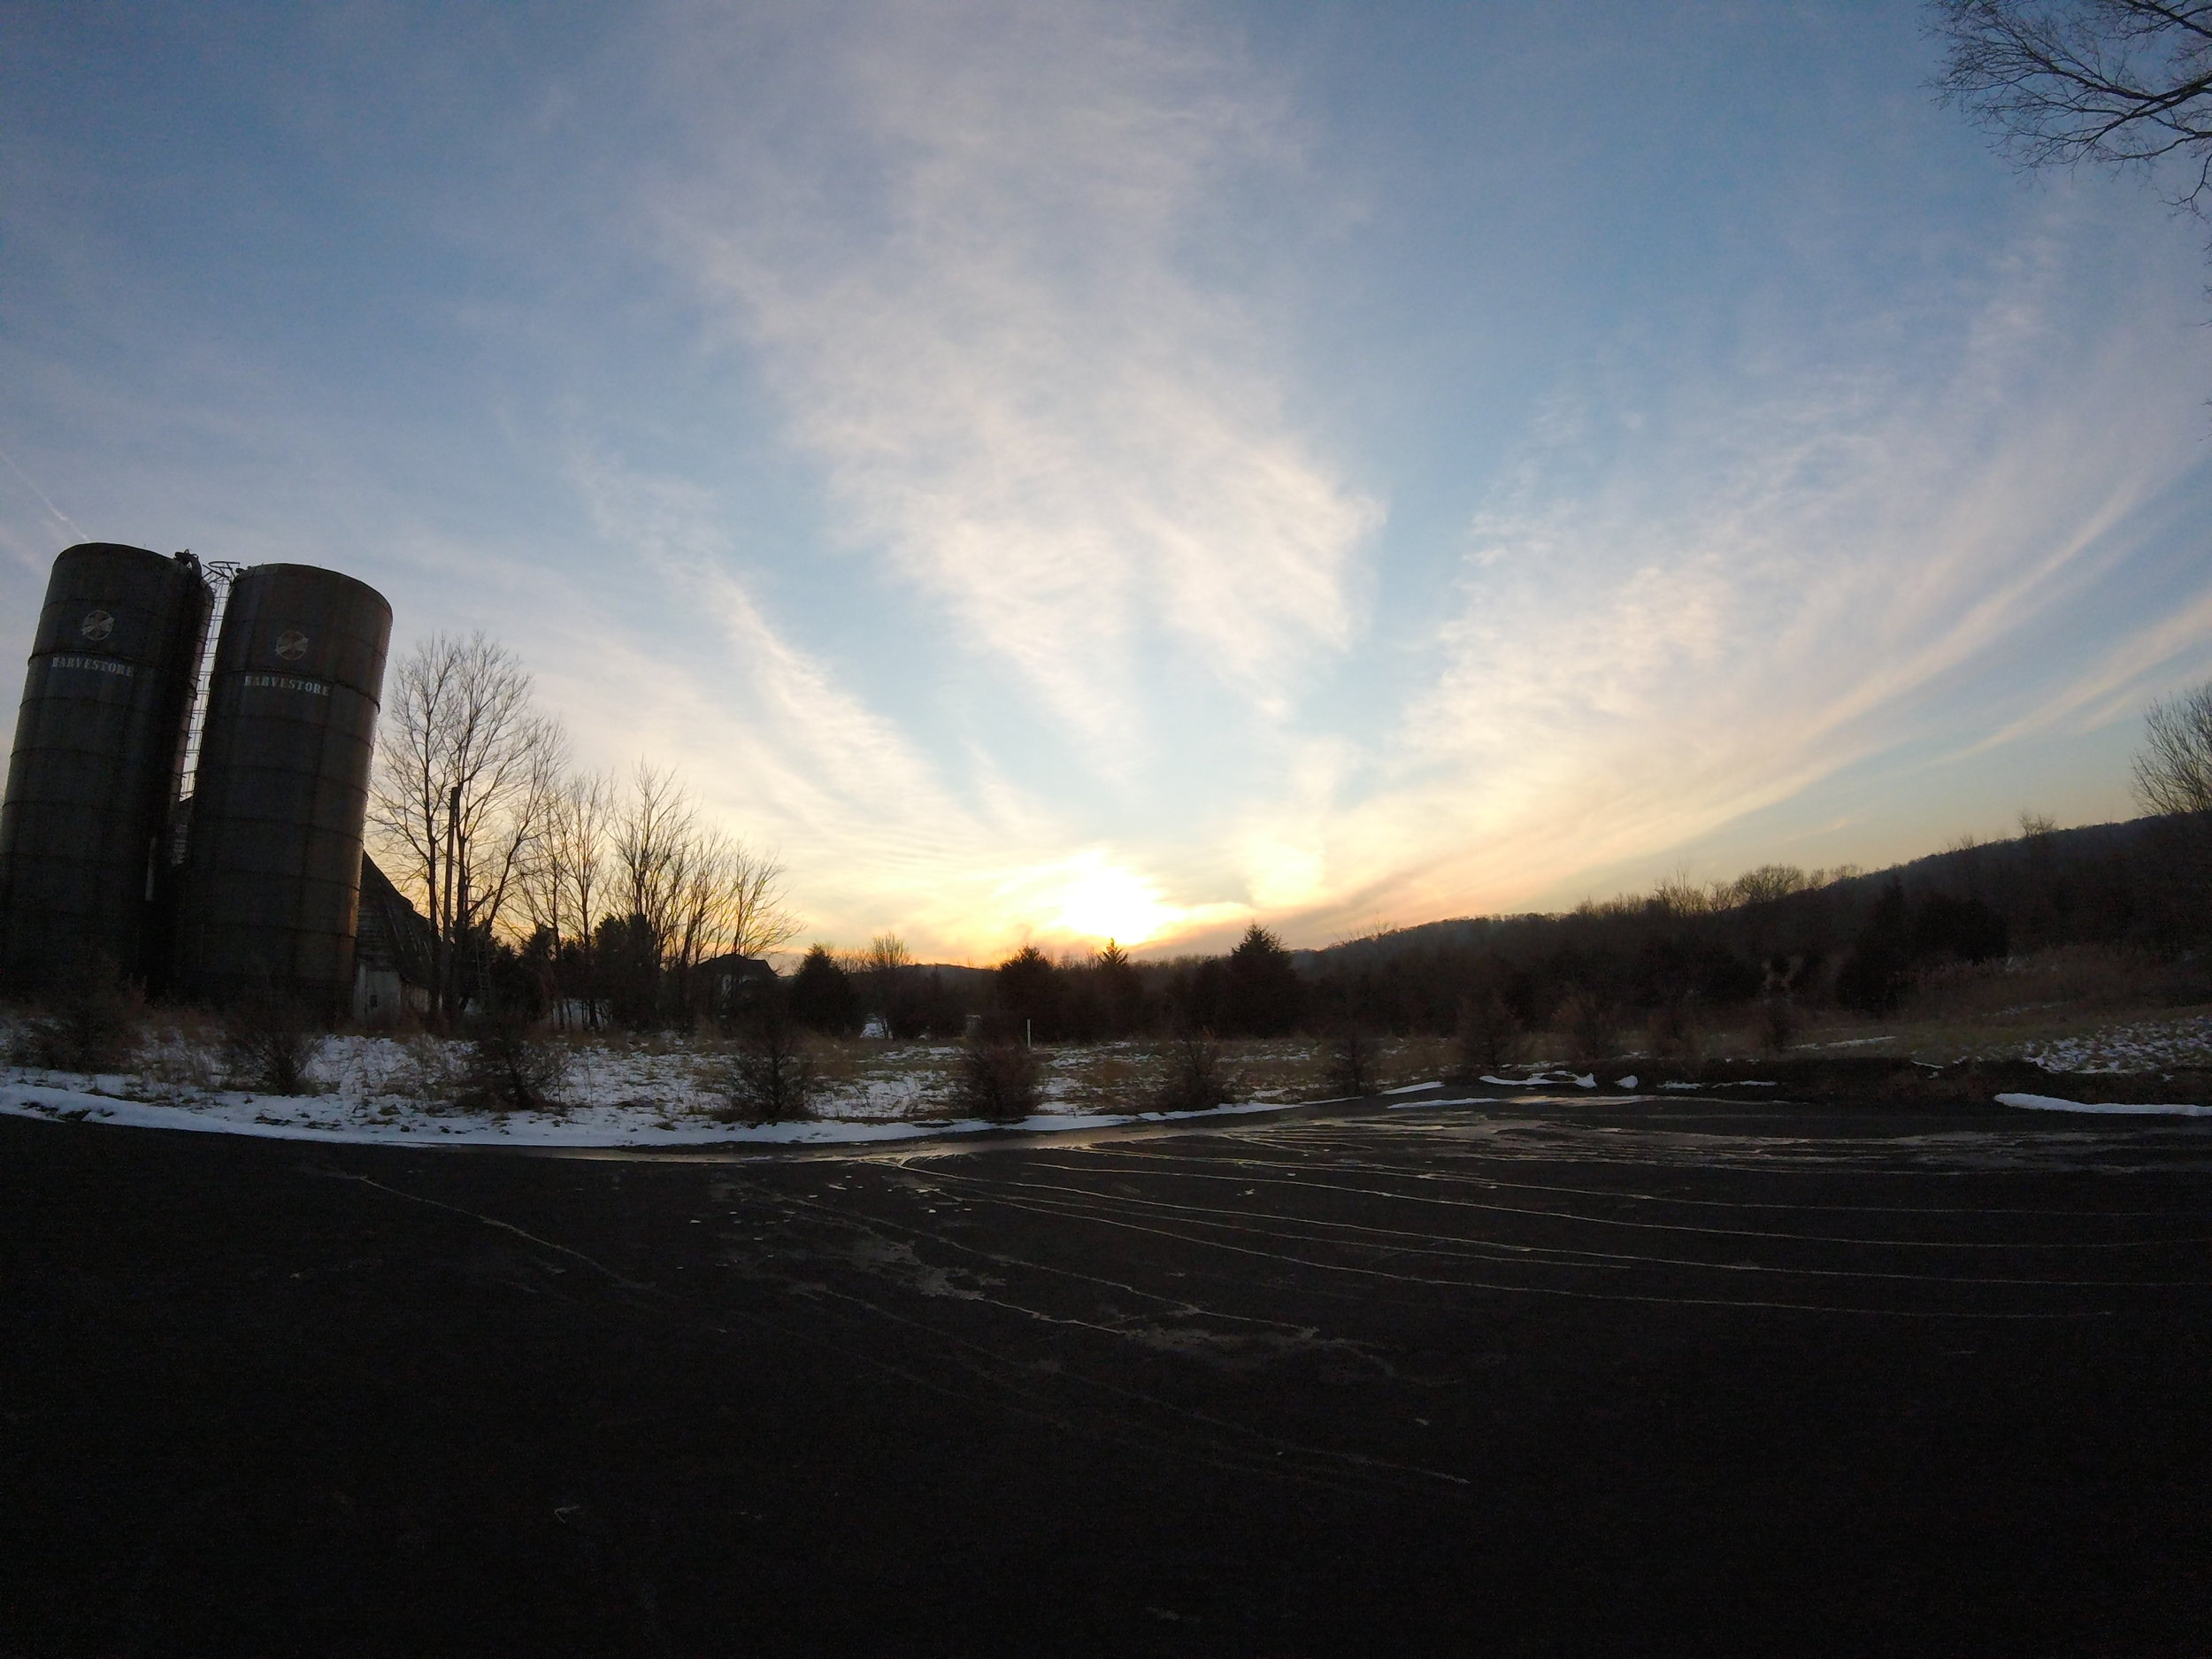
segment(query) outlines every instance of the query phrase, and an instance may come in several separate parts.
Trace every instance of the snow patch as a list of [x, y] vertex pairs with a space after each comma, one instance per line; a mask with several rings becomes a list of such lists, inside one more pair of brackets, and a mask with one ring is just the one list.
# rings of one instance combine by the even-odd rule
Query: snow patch
[[2149, 1021], [2104, 1028], [2088, 1034], [2032, 1045], [2024, 1051], [2024, 1057], [2046, 1071], [2080, 1073], [2113, 1073], [2212, 1065], [2212, 1016], [2199, 1016], [2164, 1021]]
[[990, 1132], [1042, 1133], [1283, 1110], [1279, 1103], [1248, 1102], [1204, 1110], [1118, 1114], [1036, 1114], [1012, 1125], [972, 1118], [884, 1122], [819, 1119], [756, 1125], [672, 1119], [656, 1108], [616, 1114], [605, 1110], [557, 1116], [516, 1113], [499, 1118], [444, 1118], [418, 1113], [335, 1119], [326, 1098], [254, 1096], [231, 1093], [184, 1106], [150, 1103], [86, 1089], [21, 1083], [0, 1086], [0, 1114], [42, 1119], [342, 1144], [464, 1145], [584, 1148], [732, 1144], [793, 1145], [856, 1144]]
[[1999, 1104], [2023, 1109], [2092, 1114], [2195, 1117], [2212, 1116], [2212, 1106], [2180, 1103], [2088, 1103], [2030, 1094], [2007, 1093], [1994, 1096]]

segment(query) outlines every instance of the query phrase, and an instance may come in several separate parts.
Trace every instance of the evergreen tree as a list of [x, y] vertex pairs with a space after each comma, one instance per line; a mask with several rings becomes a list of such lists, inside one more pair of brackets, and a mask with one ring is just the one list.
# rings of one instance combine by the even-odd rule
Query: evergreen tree
[[1244, 1036], [1269, 1037], [1285, 1034], [1296, 1025], [1302, 1008], [1302, 988], [1288, 952], [1272, 932], [1254, 922], [1226, 960], [1226, 1025]]
[[818, 942], [810, 947], [789, 984], [787, 1001], [791, 1016], [804, 1027], [825, 1035], [844, 1036], [857, 1029], [860, 1020], [860, 998], [850, 979], [826, 946]]
[[1015, 1035], [1029, 1031], [1038, 1040], [1048, 1040], [1059, 1035], [1059, 972], [1050, 957], [1033, 944], [1025, 946], [997, 968], [997, 998]]
[[1103, 1034], [1110, 1038], [1128, 1037], [1137, 1030], [1141, 1017], [1142, 985], [1133, 962], [1111, 938], [1094, 959], [1093, 971], [1096, 982]]

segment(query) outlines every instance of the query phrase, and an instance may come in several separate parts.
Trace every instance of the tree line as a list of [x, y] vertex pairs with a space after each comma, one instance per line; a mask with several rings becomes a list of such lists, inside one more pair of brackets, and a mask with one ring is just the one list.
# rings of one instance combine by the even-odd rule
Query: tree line
[[562, 725], [534, 706], [532, 677], [511, 651], [480, 634], [427, 638], [398, 664], [384, 711], [367, 818], [373, 856], [426, 919], [432, 948], [429, 1015], [441, 1024], [489, 1009], [567, 1024], [691, 1022], [715, 995], [703, 969], [722, 956], [757, 957], [794, 937], [800, 925], [785, 902], [781, 863], [709, 821], [673, 772], [640, 761], [626, 777], [574, 769]]
[[1224, 1035], [1281, 1036], [1299, 1027], [1304, 990], [1290, 953], [1272, 932], [1255, 923], [1235, 949], [1220, 957], [1187, 957], [1170, 963], [1139, 963], [1112, 940], [1095, 951], [1053, 956], [1033, 944], [1024, 945], [989, 971], [916, 964], [896, 936], [879, 935], [866, 952], [844, 955], [822, 943], [812, 945], [782, 988], [786, 1009], [798, 1022], [823, 1034], [843, 1036], [871, 1029], [901, 1039], [979, 1034], [1040, 1042], [1086, 1042], [1207, 1030]]
[[1724, 883], [1667, 879], [1648, 893], [1586, 903], [1565, 914], [1477, 918], [1429, 924], [1297, 953], [1256, 920], [1229, 952], [1140, 963], [1118, 944], [1057, 956], [1027, 944], [989, 970], [918, 964], [895, 933], [849, 952], [814, 943], [789, 973], [727, 976], [716, 964], [763, 956], [799, 935], [779, 863], [708, 821], [672, 773], [641, 763], [623, 778], [572, 768], [560, 725], [531, 707], [529, 677], [511, 653], [481, 637], [429, 639], [399, 665], [378, 759], [369, 822], [380, 861], [423, 910], [435, 942], [432, 1014], [442, 1020], [494, 1007], [558, 1023], [637, 1027], [769, 1014], [825, 1034], [950, 1039], [972, 1034], [1056, 1044], [1151, 1036], [1504, 1033], [1633, 1021], [1671, 1028], [1755, 1006], [1777, 1022], [1828, 1004], [1886, 1015], [1946, 967], [2062, 945], [2105, 945], [2193, 961], [2212, 938], [2212, 683], [2152, 708], [2133, 781], [2149, 818], [2069, 832], [2023, 813], [2018, 836], [1986, 844], [1966, 837], [1945, 852], [1878, 873], [1765, 864]]
[[1479, 918], [1434, 923], [1295, 953], [1256, 921], [1228, 953], [1137, 963], [1118, 945], [1056, 957], [1030, 944], [986, 971], [918, 965], [892, 934], [849, 954], [817, 943], [780, 987], [786, 1011], [822, 1034], [949, 1038], [969, 1031], [1058, 1043], [1209, 1034], [1222, 1037], [1503, 1033], [1608, 1025], [1682, 1032], [1715, 1017], [1759, 1016], [1781, 1024], [1829, 1006], [1880, 1016], [1898, 1011], [1946, 969], [2069, 945], [2103, 945], [2187, 962], [2212, 938], [2206, 874], [2212, 867], [2212, 809], [2069, 831], [2024, 813], [2018, 835], [1988, 843], [1964, 837], [1945, 852], [1881, 872], [1766, 864], [1724, 883], [1668, 879], [1648, 893], [1586, 902], [1569, 913]]

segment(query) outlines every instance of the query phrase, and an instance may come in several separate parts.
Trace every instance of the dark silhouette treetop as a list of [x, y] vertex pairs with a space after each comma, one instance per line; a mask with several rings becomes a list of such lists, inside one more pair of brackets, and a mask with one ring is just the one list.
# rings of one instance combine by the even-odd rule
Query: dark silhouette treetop
[[1028, 1021], [1041, 1036], [1056, 1033], [1058, 1000], [1057, 968], [1050, 957], [1033, 944], [1027, 945], [1000, 964], [996, 971], [998, 999], [1009, 1017], [1017, 1023]]
[[849, 976], [825, 944], [811, 945], [788, 986], [789, 1013], [805, 1026], [827, 1035], [848, 1035], [860, 1025], [860, 999]]
[[2183, 165], [2172, 204], [2202, 214], [2212, 196], [2212, 4], [2185, 0], [1933, 0], [1930, 33], [1947, 47], [1946, 67], [1935, 84], [1944, 101], [1970, 111], [2027, 169], [2092, 164], [2149, 171], [2170, 160]]
[[2161, 814], [2212, 815], [2212, 681], [2208, 681], [2168, 701], [2154, 703], [2147, 717], [2147, 742], [2134, 761], [2134, 792], [2147, 810]]
[[1276, 934], [1255, 922], [1227, 958], [1226, 1011], [1231, 1030], [1258, 1037], [1282, 1035], [1297, 1025], [1302, 1004], [1302, 990], [1289, 954]]

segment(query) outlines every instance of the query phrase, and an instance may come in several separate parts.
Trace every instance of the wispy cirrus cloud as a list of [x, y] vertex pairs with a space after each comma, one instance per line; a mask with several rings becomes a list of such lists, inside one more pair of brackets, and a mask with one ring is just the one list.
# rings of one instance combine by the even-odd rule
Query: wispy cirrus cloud
[[[879, 890], [908, 879], [926, 880], [983, 849], [1048, 831], [1020, 796], [999, 795], [996, 814], [982, 815], [894, 725], [843, 687], [833, 665], [794, 645], [764, 617], [736, 573], [726, 509], [712, 492], [690, 480], [640, 472], [585, 450], [572, 459], [570, 476], [586, 503], [595, 531], [711, 623], [723, 672], [708, 680], [692, 663], [632, 667], [625, 677], [655, 682], [659, 695], [613, 712], [620, 723], [674, 701], [678, 718], [662, 720], [661, 742], [701, 749], [699, 771], [749, 822], [769, 824], [784, 841], [826, 853]], [[638, 649], [641, 660], [665, 655]]]
[[[692, 480], [640, 471], [580, 447], [568, 470], [599, 537], [710, 621], [721, 671], [709, 675], [658, 643], [607, 630], [587, 606], [573, 622], [582, 649], [557, 654], [547, 675], [595, 753], [629, 753], [678, 765], [714, 811], [784, 857], [814, 934], [852, 943], [889, 927], [932, 956], [989, 959], [1031, 938], [1063, 946], [1115, 935], [1131, 943], [1167, 939], [1246, 914], [1242, 905], [1179, 903], [1128, 855], [1094, 841], [986, 763], [964, 775], [926, 751], [845, 685], [836, 665], [794, 644], [765, 615], [737, 573], [726, 504]], [[593, 703], [587, 686], [613, 679], [633, 689], [618, 708]], [[571, 685], [560, 662], [580, 661], [585, 680]]]
[[697, 72], [733, 83], [694, 125], [693, 162], [652, 196], [662, 245], [755, 359], [787, 412], [791, 438], [822, 467], [845, 539], [872, 551], [951, 615], [971, 645], [1014, 667], [1047, 705], [1111, 758], [1150, 718], [1137, 681], [1148, 649], [1196, 654], [1257, 718], [1285, 714], [1304, 657], [1349, 644], [1356, 601], [1354, 558], [1380, 510], [1332, 468], [1286, 413], [1283, 342], [1240, 284], [1203, 268], [1236, 263], [1239, 200], [1294, 182], [1301, 160], [1280, 95], [1219, 35], [1174, 4], [1024, 5], [1010, 0], [889, 0], [825, 16], [814, 8], [680, 10], [680, 49]]
[[[1375, 789], [1333, 815], [1324, 916], [1418, 915], [1548, 900], [1579, 872], [1663, 852], [1827, 778], [1922, 744], [1960, 755], [2049, 725], [2207, 638], [2211, 577], [2166, 572], [2197, 595], [2175, 614], [2108, 644], [2086, 609], [2091, 597], [2147, 580], [2163, 551], [2153, 507], [2204, 457], [2191, 417], [2200, 366], [2178, 292], [2153, 293], [2138, 273], [2063, 271], [2040, 257], [1995, 259], [1978, 300], [1948, 331], [1900, 338], [1889, 350], [1835, 353], [1849, 368], [1824, 370], [1808, 351], [1754, 352], [1653, 376], [1602, 378], [1558, 399], [1471, 526], [1456, 611], [1439, 630], [1440, 674], [1408, 707]], [[2008, 719], [2024, 688], [2037, 699], [2030, 714]], [[2069, 325], [2093, 308], [2101, 326]]]

